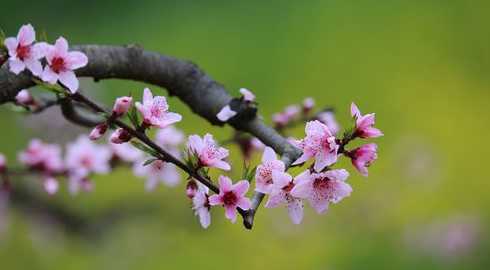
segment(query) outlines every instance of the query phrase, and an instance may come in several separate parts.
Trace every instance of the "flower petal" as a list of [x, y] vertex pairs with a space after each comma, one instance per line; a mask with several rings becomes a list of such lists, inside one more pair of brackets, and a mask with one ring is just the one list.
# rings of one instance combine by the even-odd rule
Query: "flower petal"
[[18, 59], [9, 59], [9, 67], [10, 71], [17, 75], [21, 72], [26, 68], [26, 66], [24, 62]]
[[359, 118], [361, 115], [361, 113], [357, 106], [353, 101], [351, 104], [351, 115], [352, 117]]
[[86, 66], [88, 62], [88, 58], [87, 57], [84, 53], [76, 51], [72, 52], [69, 52], [67, 58], [66, 57], [67, 62], [66, 64], [68, 68], [73, 70], [76, 69]]
[[144, 90], [143, 97], [143, 103], [144, 105], [149, 104], [151, 104], [153, 101], [153, 95], [150, 89], [149, 88], [145, 88]]
[[335, 170], [331, 170], [324, 173], [324, 174], [328, 179], [332, 180], [345, 181], [349, 176], [349, 174], [347, 170], [343, 169], [337, 169]]
[[31, 58], [32, 59], [27, 59], [25, 60], [25, 64], [34, 76], [39, 76], [42, 74], [43, 70], [41, 62], [38, 60]]
[[216, 194], [215, 194], [209, 197], [209, 204], [213, 206], [218, 205], [222, 205], [223, 203], [220, 196]]
[[246, 180], [242, 180], [233, 185], [232, 189], [236, 195], [240, 197], [247, 193], [247, 192], [249, 188], [249, 182]]
[[241, 199], [240, 197], [237, 203], [237, 206], [244, 210], [247, 210], [251, 208], [251, 203], [250, 199], [245, 197], [241, 197]]
[[219, 178], [219, 183], [220, 191], [226, 192], [229, 191], [233, 190], [233, 186], [232, 182], [230, 178], [222, 175], [220, 175]]
[[18, 42], [23, 46], [26, 46], [32, 44], [35, 40], [35, 33], [34, 29], [31, 24], [27, 24], [22, 26], [19, 31], [17, 37]]
[[72, 71], [64, 71], [59, 74], [59, 81], [69, 89], [71, 93], [76, 93], [78, 89], [79, 85], [79, 82], [74, 72]]
[[5, 47], [8, 49], [10, 57], [11, 56], [16, 56], [16, 50], [18, 46], [18, 42], [16, 38], [10, 37], [11, 38], [6, 38], [4, 42]]
[[276, 160], [277, 157], [275, 151], [270, 147], [265, 147], [264, 152], [262, 158], [262, 163], [268, 162], [274, 160]]
[[225, 216], [229, 219], [230, 219], [232, 223], [235, 223], [236, 221], [236, 208], [234, 206], [226, 205], [225, 206]]
[[274, 208], [280, 205], [281, 204], [286, 202], [284, 195], [284, 192], [280, 191], [278, 191], [269, 195], [268, 201], [266, 202], [265, 207], [268, 208]]
[[234, 117], [234, 116], [238, 113], [232, 110], [231, 109], [229, 105], [225, 105], [216, 116], [220, 121], [225, 122]]
[[41, 76], [42, 80], [51, 84], [55, 84], [57, 81], [59, 77], [58, 74], [53, 71], [52, 70], [49, 66], [46, 66]]
[[295, 224], [300, 224], [303, 218], [303, 211], [304, 207], [302, 201], [299, 199], [293, 199], [288, 202], [288, 213], [292, 222]]
[[197, 215], [198, 213], [200, 223], [201, 225], [204, 229], [208, 228], [211, 222], [211, 217], [210, 213], [208, 209], [204, 207], [197, 209]]
[[56, 41], [54, 47], [54, 52], [57, 56], [61, 57], [65, 57], [67, 55], [68, 51], [68, 44], [67, 40], [63, 37], [59, 37]]

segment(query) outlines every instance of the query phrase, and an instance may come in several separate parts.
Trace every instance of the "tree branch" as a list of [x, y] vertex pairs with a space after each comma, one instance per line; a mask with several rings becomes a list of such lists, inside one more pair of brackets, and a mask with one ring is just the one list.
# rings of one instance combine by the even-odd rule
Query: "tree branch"
[[[89, 60], [87, 66], [76, 71], [77, 75], [83, 77], [91, 77], [96, 80], [116, 78], [133, 80], [156, 85], [167, 89], [170, 96], [176, 96], [189, 106], [193, 112], [208, 120], [212, 124], [222, 126], [224, 123], [217, 119], [216, 115], [223, 107], [231, 102], [232, 98], [225, 88], [206, 74], [194, 64], [190, 62], [148, 51], [136, 46], [125, 46], [82, 45], [70, 48], [84, 52]], [[260, 117], [246, 118], [237, 117], [236, 120], [230, 121], [230, 125], [239, 130], [251, 133], [265, 144], [271, 147], [282, 156], [287, 166], [301, 154], [300, 150], [291, 145], [287, 140], [270, 127], [264, 124]], [[19, 90], [35, 86], [31, 76], [27, 72], [17, 75], [10, 72], [5, 65], [0, 70], [0, 104], [14, 100]], [[250, 211], [249, 219], [243, 221], [247, 228], [251, 228], [253, 224], [253, 217], [264, 196], [263, 194], [257, 193], [253, 197], [253, 207]]]

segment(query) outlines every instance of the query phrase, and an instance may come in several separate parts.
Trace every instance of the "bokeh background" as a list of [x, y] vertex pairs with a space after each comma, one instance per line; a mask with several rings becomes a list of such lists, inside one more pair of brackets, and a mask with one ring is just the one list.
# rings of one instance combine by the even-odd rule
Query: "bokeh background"
[[[148, 49], [193, 61], [237, 95], [239, 87], [247, 87], [256, 93], [262, 115], [270, 122], [270, 116], [290, 104], [301, 102], [305, 96], [313, 96], [319, 105], [335, 106], [340, 123], [345, 125], [349, 118], [349, 103], [354, 100], [364, 112], [377, 112], [377, 125], [386, 135], [379, 140], [379, 159], [370, 169], [370, 178], [364, 179], [347, 166], [352, 175], [349, 180], [354, 189], [353, 195], [334, 207], [325, 215], [317, 216], [308, 206], [302, 226], [291, 225], [284, 208], [259, 210], [254, 231], [245, 231], [241, 225], [225, 221], [222, 209], [214, 209], [212, 224], [208, 230], [201, 229], [183, 193], [184, 184], [172, 189], [163, 187], [149, 194], [144, 191], [142, 180], [134, 177], [128, 169], [119, 169], [109, 176], [97, 177], [95, 192], [72, 197], [65, 190], [49, 200], [98, 225], [83, 233], [66, 231], [52, 222], [36, 215], [36, 209], [28, 213], [14, 209], [9, 210], [7, 229], [0, 235], [0, 269], [7, 269], [378, 269], [488, 269], [490, 265], [490, 220], [489, 147], [488, 140], [490, 113], [490, 32], [489, 1], [256, 1], [61, 1], [45, 0], [41, 1], [1, 1], [0, 25], [8, 36], [15, 35], [20, 25], [30, 22], [39, 30], [45, 29], [51, 41], [61, 34], [72, 43], [126, 44], [137, 43]], [[2, 105], [0, 109], [1, 132], [0, 149], [14, 162], [17, 153], [34, 136], [53, 142], [74, 140], [81, 130], [59, 119], [57, 110], [48, 111], [45, 116], [25, 117]], [[125, 81], [106, 81], [95, 84], [86, 79], [82, 84], [92, 95], [108, 105], [115, 96], [140, 91], [144, 85]], [[227, 139], [232, 129], [212, 127], [196, 116], [177, 99], [171, 99], [171, 107], [183, 114], [185, 121], [177, 125], [188, 134], [211, 131], [220, 139]], [[240, 168], [241, 160], [236, 147], [231, 160]], [[106, 217], [112, 208], [120, 212], [118, 218]], [[303, 133], [299, 126], [291, 134], [300, 137]], [[19, 182], [36, 183], [34, 179], [15, 179]], [[238, 170], [232, 173], [235, 179], [241, 174]]]

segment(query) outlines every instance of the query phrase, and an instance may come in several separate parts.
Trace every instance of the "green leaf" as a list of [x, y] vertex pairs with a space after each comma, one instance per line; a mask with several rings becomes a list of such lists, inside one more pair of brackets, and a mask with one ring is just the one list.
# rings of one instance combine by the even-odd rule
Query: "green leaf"
[[128, 112], [128, 117], [130, 120], [134, 128], [136, 129], [140, 126], [139, 119], [137, 110], [135, 106], [132, 106], [129, 113]]
[[137, 141], [131, 141], [131, 144], [135, 147], [139, 149], [144, 152], [156, 157], [159, 156], [158, 152], [141, 143]]
[[150, 165], [152, 163], [160, 159], [154, 158], [151, 159], [149, 159], [144, 162], [143, 165], [144, 166]]
[[59, 85], [57, 84], [49, 84], [45, 82], [35, 78], [31, 79], [39, 86], [40, 86], [45, 89], [56, 94], [61, 94], [66, 93], [65, 89]]

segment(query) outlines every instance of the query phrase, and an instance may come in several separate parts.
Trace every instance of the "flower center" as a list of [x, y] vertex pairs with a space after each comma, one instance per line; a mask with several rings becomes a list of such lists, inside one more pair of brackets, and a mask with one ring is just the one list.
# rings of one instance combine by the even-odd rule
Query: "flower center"
[[314, 189], [320, 190], [327, 189], [329, 186], [329, 180], [326, 178], [318, 178], [314, 180], [313, 185]]
[[23, 46], [19, 44], [16, 50], [17, 57], [21, 60], [23, 60], [29, 56], [30, 52], [30, 47], [28, 46]]
[[225, 205], [235, 205], [237, 202], [237, 197], [234, 192], [230, 191], [229, 191], [225, 193], [223, 197], [223, 201]]
[[83, 167], [87, 168], [91, 168], [92, 166], [92, 161], [91, 157], [87, 156], [85, 156], [81, 158], [80, 162]]
[[51, 62], [51, 68], [55, 73], [59, 73], [64, 70], [65, 70], [65, 62], [63, 58], [59, 57], [54, 57]]

